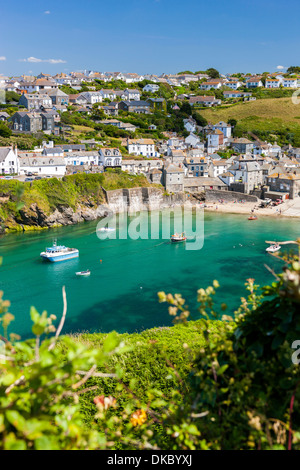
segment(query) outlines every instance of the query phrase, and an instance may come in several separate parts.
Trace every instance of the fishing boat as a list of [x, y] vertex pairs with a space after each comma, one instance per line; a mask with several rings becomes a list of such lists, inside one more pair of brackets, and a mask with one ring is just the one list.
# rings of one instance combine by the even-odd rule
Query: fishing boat
[[56, 240], [55, 240], [52, 247], [48, 247], [45, 251], [40, 253], [40, 256], [44, 259], [50, 262], [58, 262], [68, 260], [75, 258], [79, 256], [79, 250], [75, 248], [70, 248], [63, 245], [57, 245]]
[[265, 250], [270, 253], [274, 253], [280, 250], [281, 248], [282, 247], [278, 244], [273, 244], [275, 245], [271, 245]]
[[257, 220], [257, 216], [253, 215], [251, 216], [250, 217], [249, 215], [248, 220]]
[[76, 275], [79, 276], [89, 276], [90, 274], [90, 270], [88, 270], [84, 271], [76, 272]]
[[182, 242], [186, 241], [187, 237], [186, 237], [184, 232], [180, 234], [180, 235], [176, 233], [175, 234], [171, 236], [171, 242], [175, 243]]

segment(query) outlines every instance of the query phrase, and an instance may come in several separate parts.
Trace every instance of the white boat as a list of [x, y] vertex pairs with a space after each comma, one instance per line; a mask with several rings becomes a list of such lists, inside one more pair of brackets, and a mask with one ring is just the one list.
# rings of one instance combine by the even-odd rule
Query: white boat
[[79, 276], [89, 276], [90, 274], [90, 272], [91, 271], [88, 270], [84, 271], [76, 272], [76, 275]]
[[175, 243], [186, 241], [187, 237], [186, 238], [184, 231], [183, 233], [179, 235], [180, 234], [175, 233], [175, 234], [171, 236], [171, 242]]
[[68, 260], [75, 258], [79, 256], [79, 250], [75, 248], [70, 248], [63, 245], [57, 245], [55, 240], [52, 247], [48, 247], [45, 251], [40, 253], [40, 256], [44, 259], [51, 262], [56, 262]]
[[106, 227], [101, 227], [103, 228], [99, 228], [98, 231], [103, 232], [112, 232], [116, 230], [114, 228]]
[[275, 244], [270, 246], [265, 250], [270, 253], [274, 253], [280, 250], [281, 248], [282, 247], [278, 244]]

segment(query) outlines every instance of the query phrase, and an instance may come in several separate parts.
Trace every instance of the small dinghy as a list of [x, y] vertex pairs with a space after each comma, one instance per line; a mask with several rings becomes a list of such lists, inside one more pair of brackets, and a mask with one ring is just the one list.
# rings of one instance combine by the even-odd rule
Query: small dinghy
[[282, 247], [278, 244], [275, 244], [270, 246], [265, 250], [270, 253], [274, 253], [280, 250], [281, 248]]
[[106, 227], [101, 227], [103, 228], [99, 228], [98, 231], [103, 232], [112, 232], [116, 230], [114, 228]]
[[84, 271], [76, 272], [76, 275], [79, 276], [89, 276], [90, 274], [90, 270], [88, 270]]
[[250, 217], [249, 215], [248, 220], [257, 220], [257, 216], [253, 215], [251, 216]]

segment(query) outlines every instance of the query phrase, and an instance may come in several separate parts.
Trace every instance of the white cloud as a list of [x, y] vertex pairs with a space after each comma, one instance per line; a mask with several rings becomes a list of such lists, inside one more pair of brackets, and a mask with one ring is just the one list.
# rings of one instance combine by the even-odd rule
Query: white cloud
[[0, 56], [0, 61], [5, 61], [6, 59], [6, 57], [4, 56]]
[[61, 59], [41, 59], [33, 57], [29, 57], [26, 59], [20, 59], [21, 62], [39, 63], [48, 63], [53, 64], [66, 63], [66, 61]]
[[51, 13], [49, 10], [48, 10], [43, 13], [47, 15]]
[[278, 70], [282, 70], [286, 68], [285, 66], [279, 65], [277, 67]]

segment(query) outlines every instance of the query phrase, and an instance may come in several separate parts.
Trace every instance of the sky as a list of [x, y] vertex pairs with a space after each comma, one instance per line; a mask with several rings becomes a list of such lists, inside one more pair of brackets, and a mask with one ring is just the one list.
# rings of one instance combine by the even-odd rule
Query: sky
[[88, 70], [107, 72], [135, 72], [139, 74], [152, 74], [173, 73], [189, 70], [194, 72], [213, 67], [225, 74], [238, 72], [255, 73], [282, 71], [292, 65], [300, 65], [299, 51], [300, 45], [299, 24], [300, 0], [262, 0], [229, 0], [148, 0], [30, 0], [24, 4], [24, 0], [0, 2], [0, 74], [14, 76], [24, 74], [55, 73]]

